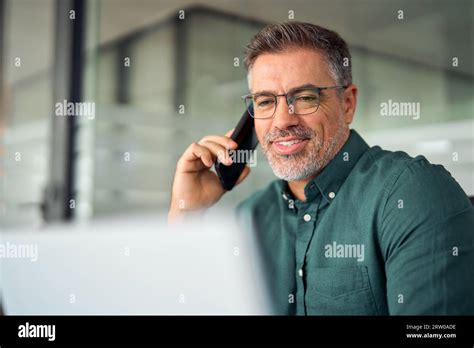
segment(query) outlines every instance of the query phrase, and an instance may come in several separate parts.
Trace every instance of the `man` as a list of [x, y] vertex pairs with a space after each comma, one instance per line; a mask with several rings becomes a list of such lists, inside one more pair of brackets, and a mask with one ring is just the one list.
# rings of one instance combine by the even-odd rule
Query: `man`
[[[240, 204], [237, 217], [258, 236], [275, 310], [278, 314], [365, 315], [421, 315], [474, 314], [474, 212], [468, 198], [458, 184], [442, 166], [430, 164], [422, 155], [413, 158], [402, 152], [386, 151], [377, 146], [370, 148], [357, 132], [349, 129], [356, 108], [357, 88], [352, 82], [349, 51], [347, 45], [337, 33], [309, 23], [291, 22], [268, 26], [255, 36], [247, 47], [246, 56], [250, 94], [245, 98], [255, 120], [256, 132], [263, 151], [278, 179]], [[224, 192], [215, 173], [209, 171], [220, 152], [237, 147], [229, 137], [231, 130], [226, 136], [210, 135], [191, 145], [178, 161], [172, 192], [169, 220], [173, 221], [193, 210], [206, 208], [217, 202]], [[246, 167], [238, 182], [244, 180], [250, 172]]]

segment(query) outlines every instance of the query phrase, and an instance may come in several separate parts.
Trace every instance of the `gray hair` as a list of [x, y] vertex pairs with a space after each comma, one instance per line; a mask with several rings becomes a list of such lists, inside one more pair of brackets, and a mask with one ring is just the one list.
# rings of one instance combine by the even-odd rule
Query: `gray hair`
[[338, 85], [349, 86], [352, 82], [351, 57], [347, 43], [335, 32], [317, 25], [301, 22], [294, 21], [272, 24], [267, 26], [254, 36], [246, 47], [244, 60], [247, 70], [250, 70], [258, 56], [264, 53], [275, 53], [282, 52], [291, 48], [310, 48], [323, 53], [329, 66], [329, 72]]

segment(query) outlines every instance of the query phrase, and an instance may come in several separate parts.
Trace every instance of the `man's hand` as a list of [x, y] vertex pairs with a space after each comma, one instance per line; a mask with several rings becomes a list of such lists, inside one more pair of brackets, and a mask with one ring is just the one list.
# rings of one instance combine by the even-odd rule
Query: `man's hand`
[[[228, 150], [237, 148], [238, 144], [229, 137], [234, 132], [232, 128], [225, 136], [217, 135], [210, 135], [206, 136], [196, 143], [192, 143], [183, 154], [178, 161], [172, 187], [171, 203], [168, 215], [168, 222], [174, 221], [179, 217], [191, 211], [210, 207], [218, 201], [225, 192], [216, 173], [210, 170], [217, 159], [227, 166], [232, 164], [232, 160], [228, 155]], [[250, 169], [246, 166], [238, 179], [237, 184], [241, 182], [248, 176]]]

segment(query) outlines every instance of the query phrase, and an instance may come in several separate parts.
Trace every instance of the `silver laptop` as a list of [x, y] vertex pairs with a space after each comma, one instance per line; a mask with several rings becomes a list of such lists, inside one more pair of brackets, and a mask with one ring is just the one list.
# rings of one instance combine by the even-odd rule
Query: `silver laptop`
[[115, 217], [83, 225], [55, 226], [33, 231], [8, 231], [0, 234], [0, 285], [3, 310], [6, 315], [117, 315], [122, 314], [145, 315], [223, 315], [270, 314], [267, 297], [253, 238], [248, 231], [240, 231], [231, 217], [220, 214], [220, 220], [207, 216], [196, 221], [168, 228], [163, 218], [148, 215], [136, 216], [132, 218]]

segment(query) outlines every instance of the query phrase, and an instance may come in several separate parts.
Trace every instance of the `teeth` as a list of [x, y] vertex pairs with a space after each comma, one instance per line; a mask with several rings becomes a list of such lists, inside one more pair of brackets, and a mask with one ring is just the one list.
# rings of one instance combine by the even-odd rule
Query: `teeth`
[[300, 139], [293, 139], [295, 140], [285, 141], [278, 142], [278, 145], [283, 146], [288, 146], [298, 143], [302, 142], [302, 140]]

